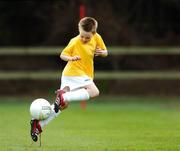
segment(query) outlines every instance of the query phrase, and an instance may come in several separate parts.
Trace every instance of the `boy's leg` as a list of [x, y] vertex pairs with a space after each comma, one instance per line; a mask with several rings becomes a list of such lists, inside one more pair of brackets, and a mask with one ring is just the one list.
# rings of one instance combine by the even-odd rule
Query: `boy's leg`
[[64, 106], [66, 101], [68, 102], [75, 101], [87, 100], [91, 97], [95, 97], [99, 95], [99, 91], [95, 84], [93, 82], [92, 84], [85, 86], [82, 88], [72, 91], [68, 92], [64, 92], [63, 90], [58, 90], [57, 93], [58, 91], [58, 96], [59, 96], [55, 103], [55, 111], [56, 113], [59, 109], [60, 108]]
[[62, 91], [64, 90], [57, 90], [57, 98], [54, 104], [54, 109], [57, 114], [60, 108], [62, 110], [65, 109], [67, 107], [68, 103], [68, 102], [73, 101], [84, 100], [88, 100], [90, 96], [89, 95], [89, 94], [85, 88], [80, 88], [82, 89], [76, 89], [78, 90], [67, 92]]
[[99, 91], [95, 84], [93, 82], [92, 84], [85, 86], [84, 87], [73, 91], [67, 92], [62, 94], [64, 101], [68, 101], [69, 102], [74, 101], [89, 100], [87, 99], [95, 97], [99, 95]]
[[[64, 101], [68, 101], [68, 102], [72, 101], [83, 100], [87, 100], [91, 97], [95, 97], [99, 95], [99, 91], [95, 84], [93, 82], [92, 84], [85, 86], [85, 88], [78, 89], [74, 91], [66, 92], [65, 92], [62, 94]], [[55, 104], [51, 105], [52, 111], [51, 115], [46, 119], [39, 122], [39, 123], [42, 129], [45, 125], [46, 125], [61, 113], [60, 109], [57, 113], [56, 113], [54, 109], [54, 105]], [[65, 87], [63, 90], [69, 91], [68, 87]]]
[[62, 96], [65, 102], [66, 101], [71, 102], [72, 101], [87, 100], [91, 97], [90, 96], [88, 92], [85, 88], [81, 88], [76, 90], [68, 92], [62, 94]]

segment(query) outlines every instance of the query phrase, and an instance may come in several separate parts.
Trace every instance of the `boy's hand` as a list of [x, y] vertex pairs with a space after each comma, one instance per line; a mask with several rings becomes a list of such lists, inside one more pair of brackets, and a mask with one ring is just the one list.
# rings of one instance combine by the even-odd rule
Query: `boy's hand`
[[95, 56], [107, 56], [107, 50], [102, 50], [99, 48], [98, 47], [95, 51]]
[[70, 58], [70, 61], [77, 61], [81, 59], [79, 56], [74, 56]]
[[76, 61], [82, 59], [78, 56], [73, 56], [73, 57], [65, 55], [60, 55], [60, 58], [65, 61]]

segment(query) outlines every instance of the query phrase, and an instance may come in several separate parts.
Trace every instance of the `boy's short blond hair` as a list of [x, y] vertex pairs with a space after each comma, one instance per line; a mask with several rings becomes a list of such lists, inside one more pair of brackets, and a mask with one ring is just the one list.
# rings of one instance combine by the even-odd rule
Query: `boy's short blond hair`
[[98, 23], [94, 18], [90, 17], [86, 17], [82, 18], [79, 22], [78, 27], [79, 25], [79, 29], [81, 29], [85, 31], [86, 32], [92, 32], [94, 35], [96, 33], [98, 25]]

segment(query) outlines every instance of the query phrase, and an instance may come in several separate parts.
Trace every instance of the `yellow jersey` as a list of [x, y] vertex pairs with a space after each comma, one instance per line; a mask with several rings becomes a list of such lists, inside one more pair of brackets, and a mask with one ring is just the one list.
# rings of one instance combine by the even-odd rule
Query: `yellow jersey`
[[93, 79], [94, 77], [94, 60], [93, 62], [94, 57], [94, 53], [97, 47], [103, 50], [107, 50], [102, 38], [101, 37], [97, 32], [96, 34], [94, 34], [90, 41], [86, 43], [84, 43], [80, 40], [80, 36], [79, 35], [71, 39], [69, 43], [63, 50], [61, 54], [63, 55], [70, 56], [79, 56], [81, 59], [77, 61], [68, 61], [68, 62], [65, 67], [62, 74], [64, 76], [82, 76], [86, 75], [91, 78]]

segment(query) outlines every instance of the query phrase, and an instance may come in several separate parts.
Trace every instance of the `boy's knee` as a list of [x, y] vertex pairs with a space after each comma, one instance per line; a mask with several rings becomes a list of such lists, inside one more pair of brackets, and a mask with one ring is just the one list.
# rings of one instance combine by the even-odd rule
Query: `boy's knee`
[[99, 92], [100, 93], [98, 88], [93, 84], [91, 85], [86, 87], [87, 92], [88, 90], [89, 95], [91, 98], [99, 96]]
[[90, 95], [90, 97], [93, 97], [91, 98], [99, 96], [100, 93], [98, 89], [95, 90], [94, 89]]

